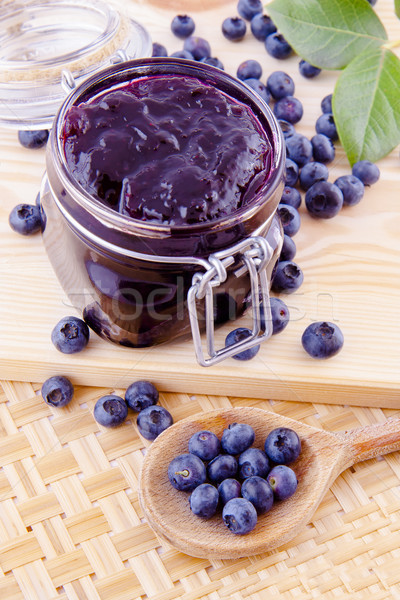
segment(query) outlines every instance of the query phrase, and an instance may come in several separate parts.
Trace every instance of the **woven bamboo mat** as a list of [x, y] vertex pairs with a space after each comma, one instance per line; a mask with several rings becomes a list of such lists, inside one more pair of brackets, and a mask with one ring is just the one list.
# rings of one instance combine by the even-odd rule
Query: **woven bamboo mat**
[[[164, 600], [233, 599], [262, 600], [277, 597], [294, 600], [351, 598], [355, 600], [400, 598], [400, 452], [361, 463], [343, 473], [326, 495], [312, 522], [293, 542], [270, 553], [238, 560], [208, 560], [189, 557], [161, 544], [143, 518], [137, 497], [137, 483], [145, 446], [136, 429], [135, 418], [114, 430], [99, 428], [92, 415], [95, 400], [108, 390], [90, 387], [77, 388], [72, 404], [63, 409], [53, 409], [46, 405], [39, 394], [40, 385], [4, 381], [0, 399], [0, 599], [5, 600], [130, 600], [139, 599]], [[175, 421], [200, 411], [222, 407], [248, 405], [262, 407], [330, 431], [340, 431], [376, 422], [400, 414], [398, 410], [295, 403], [168, 393], [161, 395], [161, 403], [171, 411]]]

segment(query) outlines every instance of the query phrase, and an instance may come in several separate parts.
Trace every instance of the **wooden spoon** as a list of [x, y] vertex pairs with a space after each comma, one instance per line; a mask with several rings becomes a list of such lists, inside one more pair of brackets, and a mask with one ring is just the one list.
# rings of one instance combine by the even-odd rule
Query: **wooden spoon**
[[[277, 414], [257, 408], [240, 407], [206, 412], [181, 420], [163, 432], [147, 449], [141, 472], [139, 486], [139, 499], [148, 522], [162, 540], [166, 541], [182, 552], [197, 557], [232, 559], [258, 554], [281, 546], [293, 538], [310, 520], [330, 485], [341, 472], [355, 463], [400, 449], [400, 418], [342, 433], [326, 432]], [[200, 430], [210, 430], [220, 437], [227, 426], [235, 422], [246, 423], [252, 426], [255, 432], [254, 446], [263, 449], [266, 437], [271, 430], [281, 426], [290, 427], [298, 433], [302, 443], [301, 455], [291, 466], [295, 471], [299, 482], [295, 494], [289, 499], [275, 503], [269, 512], [259, 516], [255, 529], [247, 535], [235, 535], [224, 525], [220, 512], [209, 520], [201, 519], [192, 513], [189, 506], [189, 493], [177, 491], [168, 480], [167, 469], [170, 461], [177, 455], [188, 451], [188, 442], [191, 435]]]

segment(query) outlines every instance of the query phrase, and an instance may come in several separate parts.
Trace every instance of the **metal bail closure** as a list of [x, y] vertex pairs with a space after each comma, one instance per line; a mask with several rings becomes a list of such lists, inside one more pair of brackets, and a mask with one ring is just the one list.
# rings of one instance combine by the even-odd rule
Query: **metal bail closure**
[[[192, 285], [188, 292], [187, 300], [193, 340], [197, 361], [202, 366], [212, 366], [227, 358], [237, 354], [259, 344], [270, 337], [272, 333], [272, 323], [269, 296], [269, 286], [266, 268], [273, 255], [273, 250], [264, 237], [254, 236], [242, 241], [226, 250], [216, 252], [209, 256], [207, 270], [203, 273], [195, 273], [192, 280]], [[230, 346], [226, 346], [220, 349], [215, 350], [213, 296], [213, 288], [217, 287], [227, 280], [227, 268], [238, 260], [239, 264], [233, 274], [238, 278], [248, 271], [251, 285], [251, 294], [253, 325], [251, 335], [245, 339]], [[196, 301], [205, 299], [206, 344], [209, 357], [204, 357]], [[261, 319], [260, 309], [261, 303], [263, 307], [263, 319]]]

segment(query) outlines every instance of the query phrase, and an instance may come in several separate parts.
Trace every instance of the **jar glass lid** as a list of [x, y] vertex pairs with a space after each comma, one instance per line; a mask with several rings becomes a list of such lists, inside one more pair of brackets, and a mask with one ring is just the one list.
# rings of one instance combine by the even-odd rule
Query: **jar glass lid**
[[101, 0], [35, 0], [5, 1], [0, 7], [0, 125], [22, 129], [36, 129], [49, 128], [58, 109], [68, 93], [90, 75], [114, 63], [150, 56], [152, 48], [150, 36], [141, 25]]

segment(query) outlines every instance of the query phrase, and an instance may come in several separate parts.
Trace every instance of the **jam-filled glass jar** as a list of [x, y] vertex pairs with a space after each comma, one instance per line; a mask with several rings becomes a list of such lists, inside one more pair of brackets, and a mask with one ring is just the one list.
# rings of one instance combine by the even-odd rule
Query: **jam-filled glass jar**
[[[46, 171], [41, 190], [45, 246], [52, 265], [65, 291], [90, 327], [100, 336], [123, 346], [140, 347], [158, 344], [186, 336], [193, 336], [198, 363], [208, 366], [260, 342], [271, 334], [268, 294], [274, 266], [279, 257], [283, 236], [276, 210], [283, 190], [285, 153], [282, 133], [269, 107], [244, 83], [214, 67], [181, 59], [151, 58], [130, 61], [102, 70], [79, 85], [67, 98], [56, 115], [47, 149]], [[214, 327], [240, 315], [250, 304], [253, 317], [252, 335], [233, 346], [215, 349]], [[205, 330], [208, 356], [204, 353], [201, 335]], [[261, 319], [260, 304], [266, 317]]]

